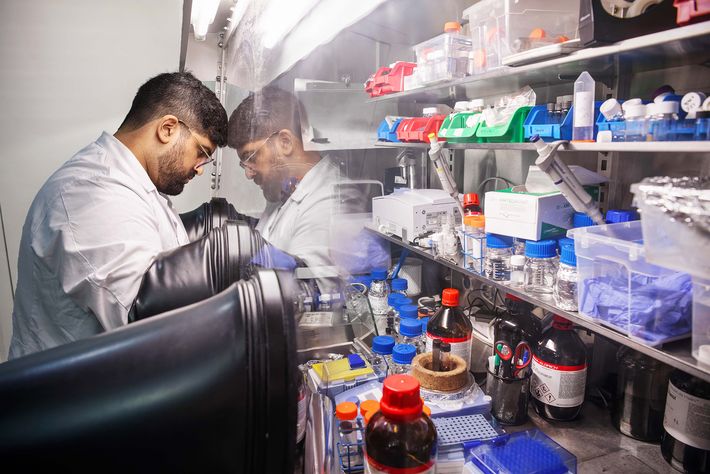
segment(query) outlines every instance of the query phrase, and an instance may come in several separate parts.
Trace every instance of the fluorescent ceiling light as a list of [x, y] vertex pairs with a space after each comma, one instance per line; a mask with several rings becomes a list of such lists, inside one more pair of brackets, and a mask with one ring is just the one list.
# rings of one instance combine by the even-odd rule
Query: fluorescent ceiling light
[[193, 0], [191, 15], [191, 23], [193, 27], [195, 39], [199, 41], [205, 40], [209, 26], [213, 23], [221, 0]]
[[270, 0], [266, 9], [260, 16], [260, 28], [262, 45], [266, 48], [271, 49], [278, 44], [315, 5], [320, 0]]

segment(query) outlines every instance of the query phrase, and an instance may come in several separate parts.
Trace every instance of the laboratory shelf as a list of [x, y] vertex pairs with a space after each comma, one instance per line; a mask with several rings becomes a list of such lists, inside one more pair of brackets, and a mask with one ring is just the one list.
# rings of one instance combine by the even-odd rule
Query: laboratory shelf
[[[660, 153], [664, 152], [683, 153], [710, 153], [710, 141], [662, 141], [656, 142], [623, 142], [599, 143], [569, 142], [559, 149], [560, 151], [577, 152], [585, 151], [596, 152]], [[534, 144], [530, 143], [443, 143], [443, 148], [454, 149], [508, 150], [535, 150]], [[417, 148], [428, 149], [430, 144], [420, 143], [376, 142], [375, 147], [402, 148]]]
[[466, 269], [462, 265], [462, 256], [455, 261], [436, 257], [430, 250], [406, 243], [397, 237], [386, 234], [366, 225], [366, 230], [416, 254], [446, 267], [461, 274], [471, 277], [481, 282], [499, 289], [505, 293], [510, 293], [535, 305], [553, 313], [562, 316], [595, 333], [636, 350], [671, 366], [710, 382], [710, 368], [704, 368], [692, 357], [690, 347], [690, 339], [664, 344], [662, 348], [650, 347], [576, 312], [565, 311], [556, 307], [554, 301], [551, 297], [543, 299], [527, 293], [521, 288], [512, 287], [505, 283], [491, 280], [482, 275]]
[[583, 49], [562, 57], [518, 67], [503, 67], [481, 74], [369, 99], [368, 102], [383, 102], [387, 101], [432, 103], [471, 99], [514, 91], [525, 85], [533, 87], [554, 85], [563, 82], [571, 82], [583, 71], [588, 71], [596, 80], [611, 84], [619, 72], [619, 62], [625, 63], [622, 70], [629, 74], [693, 64], [703, 64], [710, 60], [710, 21], [700, 23], [629, 39], [607, 46]]

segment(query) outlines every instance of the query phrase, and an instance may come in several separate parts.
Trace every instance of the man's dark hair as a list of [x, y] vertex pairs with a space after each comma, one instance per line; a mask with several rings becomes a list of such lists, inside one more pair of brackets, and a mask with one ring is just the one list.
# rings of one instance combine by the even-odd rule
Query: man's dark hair
[[162, 73], [150, 79], [139, 88], [133, 101], [131, 108], [120, 127], [131, 130], [138, 128], [151, 121], [168, 114], [174, 115], [184, 122], [194, 131], [206, 136], [218, 147], [225, 146], [227, 141], [227, 117], [226, 112], [214, 93], [188, 72]]
[[303, 109], [299, 100], [291, 93], [273, 86], [267, 86], [259, 91], [252, 93], [240, 103], [238, 107], [234, 110], [229, 119], [229, 128], [228, 145], [238, 150], [248, 143], [257, 140], [266, 138], [273, 133], [285, 129], [289, 130], [302, 142], [301, 129], [301, 119], [305, 120]]

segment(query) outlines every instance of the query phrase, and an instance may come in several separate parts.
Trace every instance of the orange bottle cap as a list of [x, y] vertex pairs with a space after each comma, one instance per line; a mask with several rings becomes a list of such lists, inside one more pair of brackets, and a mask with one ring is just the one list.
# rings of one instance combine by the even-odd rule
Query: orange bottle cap
[[363, 418], [368, 411], [374, 413], [379, 410], [380, 404], [375, 400], [366, 400], [360, 403], [360, 412]]
[[546, 33], [544, 29], [540, 28], [534, 28], [531, 32], [529, 36], [529, 39], [542, 39], [546, 37]]
[[461, 28], [461, 27], [460, 23], [459, 23], [455, 21], [451, 22], [446, 22], [444, 28], [444, 32], [460, 32]]
[[428, 406], [424, 405], [423, 408], [423, 413], [430, 417], [431, 415], [431, 410]]
[[352, 402], [342, 402], [336, 406], [336, 417], [340, 420], [351, 420], [356, 418], [358, 409], [356, 404]]
[[478, 228], [485, 228], [485, 216], [482, 214], [475, 214], [473, 215], [464, 216], [464, 225], [466, 226]]
[[453, 307], [458, 306], [459, 302], [459, 291], [454, 288], [445, 288], [442, 293], [442, 304], [446, 306]]

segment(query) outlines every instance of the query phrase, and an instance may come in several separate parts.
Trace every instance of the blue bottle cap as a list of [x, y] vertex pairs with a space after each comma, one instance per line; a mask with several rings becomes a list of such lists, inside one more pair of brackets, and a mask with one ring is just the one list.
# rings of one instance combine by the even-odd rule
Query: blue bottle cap
[[506, 248], [510, 248], [514, 245], [511, 237], [500, 235], [488, 233], [486, 235], [486, 244], [488, 248], [494, 248], [499, 249]]
[[365, 363], [361, 356], [357, 354], [349, 354], [347, 357], [351, 369], [353, 369], [365, 367]]
[[573, 227], [575, 228], [591, 226], [595, 225], [593, 220], [585, 214], [580, 212], [575, 212], [573, 216]]
[[400, 327], [399, 331], [402, 336], [411, 337], [417, 337], [421, 335], [422, 331], [421, 324], [418, 319], [410, 318], [400, 319]]
[[561, 252], [561, 250], [564, 245], [574, 245], [574, 239], [566, 237], [563, 237], [558, 239], [558, 246]]
[[424, 333], [425, 334], [427, 330], [427, 326], [430, 318], [428, 317], [424, 317], [426, 318], [420, 318], [419, 320], [421, 323], [422, 329], [422, 333]]
[[418, 308], [416, 305], [406, 304], [408, 305], [403, 305], [399, 307], [399, 313], [401, 319], [409, 319], [418, 317]]
[[358, 275], [360, 276], [355, 276], [351, 278], [351, 282], [356, 283], [361, 283], [365, 285], [368, 289], [372, 281], [372, 277], [368, 275]]
[[551, 258], [556, 256], [557, 244], [556, 240], [545, 240], [535, 241], [527, 240], [525, 247], [525, 256], [532, 258]]
[[577, 261], [576, 256], [575, 249], [574, 245], [565, 244], [561, 247], [561, 251], [560, 262], [567, 265], [577, 267]]
[[387, 355], [392, 353], [392, 350], [395, 344], [395, 340], [392, 336], [384, 335], [374, 337], [372, 343], [372, 349], [374, 353], [381, 355]]
[[391, 307], [396, 308], [400, 299], [404, 296], [398, 293], [390, 293], [388, 296], [388, 305]]
[[387, 276], [387, 269], [377, 268], [379, 269], [373, 269], [371, 272], [371, 276], [373, 280], [385, 280]]
[[606, 214], [606, 223], [610, 224], [615, 223], [627, 222], [637, 220], [639, 219], [638, 214], [633, 210], [609, 210]]
[[409, 344], [397, 344], [394, 348], [392, 352], [392, 358], [395, 363], [402, 364], [411, 364], [412, 360], [416, 355], [416, 349], [413, 345]]
[[403, 306], [406, 305], [411, 305], [413, 302], [413, 300], [400, 294], [398, 298], [397, 299], [395, 308], [398, 310]]
[[407, 281], [406, 279], [402, 278], [396, 278], [392, 280], [391, 281], [391, 286], [392, 290], [396, 290], [400, 291], [402, 290], [406, 290], [408, 286]]

